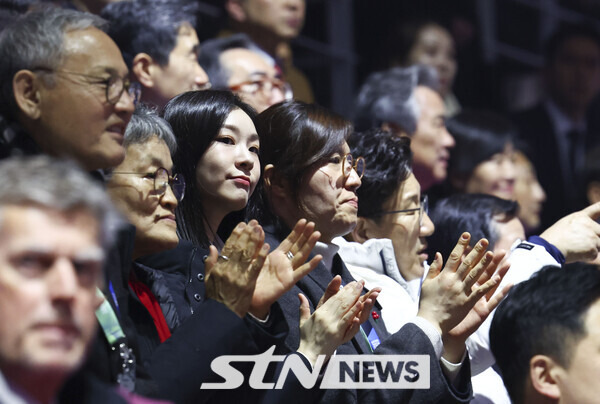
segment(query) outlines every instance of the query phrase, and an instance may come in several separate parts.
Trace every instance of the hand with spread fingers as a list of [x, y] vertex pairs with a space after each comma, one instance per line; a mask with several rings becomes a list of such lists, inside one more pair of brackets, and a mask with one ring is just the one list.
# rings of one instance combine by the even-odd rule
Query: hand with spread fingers
[[206, 297], [223, 303], [240, 317], [244, 317], [249, 310], [255, 289], [256, 282], [260, 271], [266, 259], [269, 248], [268, 244], [264, 244], [264, 233], [257, 221], [253, 220], [247, 224], [239, 223], [227, 240], [220, 254], [214, 246], [210, 246], [210, 253], [206, 261]]
[[[495, 258], [493, 253], [485, 251], [489, 243], [486, 239], [481, 239], [463, 260], [463, 255], [469, 245], [470, 237], [469, 233], [463, 233], [441, 272], [442, 260], [439, 252], [430, 267], [428, 275], [422, 287], [418, 316], [427, 319], [438, 329], [444, 341], [445, 352], [444, 357], [451, 362], [458, 362], [464, 351], [464, 341], [481, 323], [493, 308], [500, 302], [501, 298], [491, 297], [508, 269], [505, 265], [496, 273], [496, 269], [502, 260], [503, 256]], [[486, 300], [474, 309], [481, 299]]]
[[325, 355], [327, 360], [334, 352], [338, 346], [350, 340], [360, 328], [360, 324], [366, 321], [374, 305], [376, 299], [381, 289], [376, 287], [361, 297], [365, 281], [351, 282], [340, 290], [341, 277], [336, 276], [329, 284], [315, 311], [311, 315], [308, 301], [304, 295], [299, 294], [300, 304], [300, 329], [301, 339], [298, 351], [305, 355], [314, 366], [319, 355]]
[[250, 310], [253, 315], [259, 318], [265, 318], [269, 311], [270, 306], [295, 285], [297, 281], [315, 268], [322, 258], [319, 254], [306, 263], [306, 261], [320, 236], [319, 232], [315, 231], [315, 224], [301, 218], [286, 239], [281, 242], [278, 248], [268, 254], [263, 267], [258, 276]]

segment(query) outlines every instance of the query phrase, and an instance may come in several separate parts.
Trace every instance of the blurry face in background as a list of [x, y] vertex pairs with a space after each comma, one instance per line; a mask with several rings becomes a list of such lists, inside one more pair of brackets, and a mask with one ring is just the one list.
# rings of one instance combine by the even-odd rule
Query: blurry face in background
[[445, 180], [447, 176], [447, 171], [450, 149], [454, 147], [455, 143], [454, 139], [446, 129], [446, 110], [442, 99], [438, 93], [427, 87], [418, 86], [414, 92], [418, 110], [417, 130], [411, 137], [411, 149], [413, 153], [413, 172], [423, 190], [427, 190], [430, 186]]
[[[107, 190], [114, 203], [136, 229], [134, 252], [135, 258], [152, 253], [175, 248], [179, 240], [176, 232], [175, 209], [178, 203], [170, 187], [167, 187], [164, 194], [159, 194], [155, 191], [153, 174], [161, 167], [166, 169], [172, 177], [171, 171], [173, 166], [169, 149], [164, 141], [155, 136], [145, 143], [128, 145], [126, 152], [126, 157], [122, 164], [118, 166], [107, 185]], [[117, 174], [121, 172], [139, 174]]]
[[451, 91], [454, 80], [457, 70], [457, 65], [453, 38], [446, 29], [436, 24], [429, 24], [420, 29], [417, 39], [410, 52], [408, 60], [413, 64], [423, 64], [431, 66], [435, 68], [438, 74], [440, 83], [440, 93], [444, 96]]
[[510, 200], [514, 199], [514, 188], [516, 173], [516, 169], [514, 161], [514, 150], [512, 144], [507, 144], [503, 152], [495, 154], [489, 159], [477, 165], [473, 171], [465, 186], [465, 193], [480, 193], [492, 195], [501, 198]]
[[305, 0], [234, 0], [240, 3], [245, 13], [246, 21], [258, 26], [283, 39], [292, 39], [299, 35], [304, 23], [305, 13]]
[[[179, 29], [175, 46], [169, 55], [168, 65], [164, 66], [155, 65], [154, 76], [155, 87], [150, 90], [155, 93], [153, 99], [162, 106], [170, 99], [186, 91], [199, 90], [203, 89], [209, 82], [208, 76], [199, 64], [198, 60], [199, 42], [196, 30], [187, 23], [182, 25]], [[149, 90], [145, 88], [142, 92], [142, 98], [145, 92]]]
[[600, 89], [600, 49], [594, 40], [584, 37], [574, 37], [567, 39], [558, 49], [554, 61], [546, 70], [546, 82], [552, 96], [559, 105], [568, 111], [572, 109], [585, 109]]
[[205, 216], [218, 215], [223, 217], [227, 214], [244, 208], [255, 188], [259, 179], [261, 170], [258, 156], [260, 145], [259, 139], [254, 125], [250, 117], [242, 110], [236, 108], [231, 111], [219, 133], [197, 163], [195, 180], [202, 199], [202, 204]]
[[525, 240], [525, 230], [518, 217], [514, 217], [508, 220], [502, 217], [497, 217], [492, 221], [493, 227], [498, 237], [498, 238], [493, 248], [493, 252], [497, 252], [503, 250], [508, 253], [513, 243], [517, 240]]
[[245, 102], [252, 106], [259, 113], [263, 111], [273, 104], [280, 102], [284, 100], [284, 93], [281, 88], [272, 83], [280, 83], [275, 68], [268, 63], [257, 53], [248, 49], [242, 48], [228, 49], [220, 55], [220, 62], [222, 66], [229, 74], [227, 85]]
[[534, 169], [530, 161], [518, 150], [515, 154], [515, 167], [516, 171], [514, 193], [515, 200], [519, 203], [520, 210], [518, 215], [528, 233], [535, 231], [540, 226], [540, 217], [543, 203], [546, 199], [546, 195], [538, 180]]

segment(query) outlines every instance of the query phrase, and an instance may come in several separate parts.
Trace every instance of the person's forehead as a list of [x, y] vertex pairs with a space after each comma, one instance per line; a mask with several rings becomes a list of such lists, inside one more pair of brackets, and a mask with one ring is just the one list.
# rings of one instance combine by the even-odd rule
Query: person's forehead
[[233, 49], [228, 49], [221, 54], [220, 59], [225, 68], [229, 70], [234, 74], [245, 74], [249, 75], [256, 74], [263, 74], [271, 76], [274, 76], [275, 72], [274, 68], [267, 63], [262, 57], [255, 52], [244, 48], [235, 48]]
[[133, 172], [141, 172], [152, 167], [158, 168], [161, 167], [171, 170], [173, 165], [169, 150], [165, 141], [156, 136], [152, 136], [149, 140], [143, 143], [137, 143], [131, 144], [127, 147], [125, 161], [116, 169], [119, 171], [127, 169]]
[[430, 88], [425, 86], [420, 85], [415, 88], [414, 92], [414, 96], [418, 103], [420, 107], [421, 115], [426, 114], [432, 116], [445, 115], [445, 108], [443, 100], [437, 92]]
[[[58, 251], [64, 248], [69, 248], [44, 231], [39, 231], [41, 226], [47, 230], [51, 228], [58, 229], [63, 229], [67, 228], [89, 234], [94, 246], [100, 247], [99, 234], [99, 228], [100, 224], [95, 216], [90, 212], [84, 209], [74, 209], [68, 212], [64, 212], [29, 203], [17, 204], [9, 204], [0, 206], [0, 242], [4, 247], [9, 245], [14, 249], [25, 248], [32, 245], [38, 248], [54, 249]], [[80, 243], [85, 244], [82, 238]]]
[[65, 57], [63, 63], [63, 67], [69, 69], [77, 69], [76, 72], [87, 73], [97, 73], [106, 72], [115, 73], [123, 77], [129, 72], [119, 49], [112, 39], [108, 35], [97, 28], [92, 27], [84, 30], [76, 30], [65, 33], [63, 45]]
[[420, 185], [415, 176], [411, 173], [407, 179], [398, 186], [390, 198], [387, 203], [390, 205], [388, 210], [399, 210], [407, 208], [414, 203], [418, 203], [420, 198]]

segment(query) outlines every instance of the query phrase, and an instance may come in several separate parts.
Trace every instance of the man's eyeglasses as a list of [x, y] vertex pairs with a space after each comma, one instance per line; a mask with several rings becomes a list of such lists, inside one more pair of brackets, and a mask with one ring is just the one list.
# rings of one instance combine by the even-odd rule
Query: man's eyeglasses
[[390, 214], [406, 214], [415, 212], [419, 211], [419, 225], [422, 226], [423, 222], [424, 213], [429, 213], [428, 196], [424, 194], [421, 198], [419, 207], [415, 208], [399, 210], [389, 211], [383, 211], [368, 215], [371, 217], [376, 217], [385, 215]]
[[112, 174], [132, 174], [143, 175], [147, 178], [150, 178], [154, 180], [154, 190], [157, 195], [161, 196], [165, 194], [168, 186], [170, 186], [176, 199], [180, 201], [184, 198], [186, 184], [183, 176], [176, 174], [171, 177], [166, 169], [161, 167], [154, 172], [147, 173], [129, 172], [112, 172]]
[[117, 104], [125, 90], [131, 98], [135, 106], [141, 97], [141, 85], [136, 82], [132, 82], [127, 78], [123, 78], [117, 75], [111, 75], [110, 77], [106, 78], [68, 71], [51, 69], [42, 67], [39, 67], [32, 70], [39, 70], [58, 74], [62, 74], [78, 76], [93, 80], [105, 87], [106, 100], [109, 104], [113, 105]]
[[264, 77], [264, 78], [246, 81], [229, 87], [230, 90], [236, 92], [240, 92], [253, 95], [260, 93], [265, 96], [269, 97], [275, 88], [283, 94], [284, 100], [288, 101], [293, 99], [293, 93], [291, 87], [288, 83], [276, 78], [272, 78]]

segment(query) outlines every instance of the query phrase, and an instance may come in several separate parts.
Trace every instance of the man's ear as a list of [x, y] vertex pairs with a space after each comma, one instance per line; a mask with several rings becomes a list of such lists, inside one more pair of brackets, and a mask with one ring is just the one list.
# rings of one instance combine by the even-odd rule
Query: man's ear
[[155, 86], [155, 71], [158, 66], [157, 65], [151, 56], [146, 53], [138, 53], [133, 60], [132, 66], [132, 70], [134, 77], [135, 81], [138, 81], [142, 86], [147, 88], [151, 88]]
[[529, 361], [529, 374], [531, 382], [531, 385], [538, 394], [556, 400], [560, 399], [560, 390], [556, 381], [556, 373], [562, 371], [562, 367], [559, 365], [552, 359], [544, 355], [536, 355]]
[[274, 196], [278, 198], [283, 198], [290, 195], [290, 187], [288, 182], [275, 168], [272, 164], [267, 164], [264, 169], [263, 174], [264, 187], [269, 195]]
[[41, 114], [41, 101], [42, 95], [40, 89], [42, 79], [30, 70], [20, 70], [13, 76], [13, 92], [17, 106], [20, 110], [28, 119], [35, 120], [39, 118]]
[[237, 22], [242, 23], [246, 21], [247, 17], [246, 12], [243, 7], [241, 2], [245, 0], [226, 0], [225, 4], [225, 8], [232, 19]]
[[359, 243], [363, 243], [369, 239], [370, 220], [363, 217], [358, 217], [356, 227], [352, 230], [351, 235], [354, 241]]

